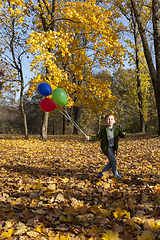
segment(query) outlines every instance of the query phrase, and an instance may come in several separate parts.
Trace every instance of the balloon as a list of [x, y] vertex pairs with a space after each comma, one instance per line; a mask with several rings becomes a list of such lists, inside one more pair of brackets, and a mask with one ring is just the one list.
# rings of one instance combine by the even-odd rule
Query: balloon
[[51, 86], [47, 83], [40, 83], [38, 87], [38, 91], [40, 95], [41, 94], [43, 96], [49, 96], [52, 92]]
[[40, 105], [41, 109], [46, 112], [50, 112], [56, 109], [56, 104], [53, 100], [48, 98], [43, 98], [45, 99], [41, 100]]
[[65, 92], [66, 91], [60, 88], [56, 88], [52, 93], [52, 98], [55, 102], [56, 104], [64, 106], [67, 104], [67, 93]]

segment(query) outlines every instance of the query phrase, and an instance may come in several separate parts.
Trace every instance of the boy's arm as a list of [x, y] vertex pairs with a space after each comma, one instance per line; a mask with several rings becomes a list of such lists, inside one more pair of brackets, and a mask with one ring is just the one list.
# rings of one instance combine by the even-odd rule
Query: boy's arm
[[122, 139], [123, 138], [127, 136], [127, 133], [125, 132], [121, 132], [123, 131], [119, 130], [119, 135]]
[[101, 131], [95, 136], [86, 136], [86, 139], [90, 141], [99, 141], [101, 138], [101, 134], [102, 136]]

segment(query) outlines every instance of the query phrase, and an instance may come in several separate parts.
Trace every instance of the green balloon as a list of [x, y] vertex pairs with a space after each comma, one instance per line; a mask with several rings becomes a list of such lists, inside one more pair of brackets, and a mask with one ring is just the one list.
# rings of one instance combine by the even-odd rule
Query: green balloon
[[55, 103], [59, 105], [64, 106], [67, 104], [67, 93], [65, 92], [66, 91], [60, 88], [56, 88], [52, 93], [52, 98]]

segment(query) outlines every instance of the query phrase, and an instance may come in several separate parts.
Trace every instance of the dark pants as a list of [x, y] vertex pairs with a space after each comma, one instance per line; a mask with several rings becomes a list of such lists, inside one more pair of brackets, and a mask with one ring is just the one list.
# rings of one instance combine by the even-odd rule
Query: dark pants
[[114, 148], [113, 147], [109, 147], [109, 153], [110, 154], [106, 155], [109, 161], [109, 162], [104, 168], [102, 171], [102, 173], [109, 170], [111, 167], [112, 169], [113, 175], [117, 175], [118, 174], [117, 167], [117, 161], [115, 157]]

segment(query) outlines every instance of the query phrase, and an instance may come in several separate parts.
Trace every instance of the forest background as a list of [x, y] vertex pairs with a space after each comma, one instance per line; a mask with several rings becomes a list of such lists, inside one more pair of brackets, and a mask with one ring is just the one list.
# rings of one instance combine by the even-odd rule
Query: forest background
[[[67, 110], [77, 124], [88, 134], [95, 134], [104, 123], [104, 115], [111, 112], [115, 114], [119, 127], [128, 132], [136, 132], [159, 133], [160, 120], [159, 111], [160, 82], [159, 73], [159, 32], [158, 28], [159, 18], [158, 14], [159, 1], [141, 1], [137, 3], [133, 1], [120, 2], [116, 1], [50, 1], [10, 0], [6, 1], [0, 0], [1, 7], [0, 24], [1, 29], [0, 68], [0, 85], [1, 89], [0, 120], [0, 133], [24, 134], [27, 139], [29, 134], [41, 134], [43, 139], [47, 140], [47, 134], [79, 134], [78, 130], [57, 109], [50, 113], [43, 112], [39, 105], [43, 97], [38, 94], [37, 89], [39, 83], [46, 82], [50, 84], [53, 90], [58, 87], [63, 88], [67, 93], [68, 97]], [[31, 67], [32, 77], [27, 81], [23, 67], [29, 63]], [[21, 94], [17, 101], [17, 92]], [[146, 53], [151, 53], [149, 57]]]

